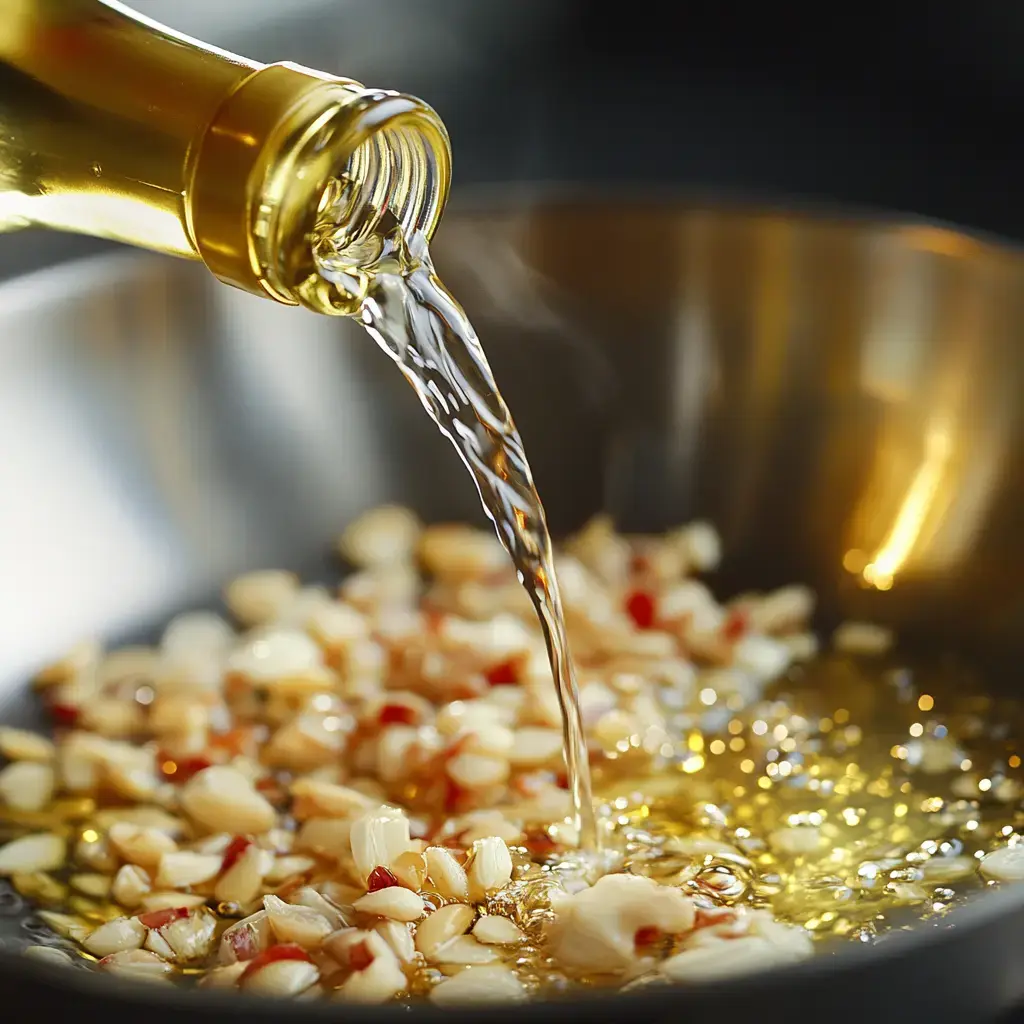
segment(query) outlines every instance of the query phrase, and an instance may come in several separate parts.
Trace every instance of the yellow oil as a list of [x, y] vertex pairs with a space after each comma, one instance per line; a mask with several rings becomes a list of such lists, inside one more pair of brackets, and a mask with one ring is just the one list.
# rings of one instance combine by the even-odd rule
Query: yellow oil
[[[679, 886], [717, 905], [745, 904], [770, 909], [779, 919], [804, 926], [817, 938], [868, 941], [887, 931], [939, 917], [986, 886], [976, 864], [990, 850], [1016, 842], [1024, 821], [1021, 809], [1021, 708], [967, 688], [958, 673], [871, 664], [836, 655], [811, 661], [794, 679], [775, 685], [762, 701], [729, 717], [724, 730], [708, 734], [696, 727], [663, 749], [654, 761], [638, 767], [634, 751], [613, 756], [596, 769], [596, 783], [628, 870]], [[710, 712], [719, 702], [718, 694], [702, 693]]]
[[202, 260], [219, 279], [256, 294], [294, 305], [305, 301], [298, 290], [312, 271], [307, 238], [328, 182], [346, 167], [379, 200], [386, 195], [406, 224], [432, 235], [448, 194], [450, 155], [446, 131], [434, 112], [419, 100], [286, 63], [265, 65], [203, 44], [146, 19], [111, 0], [0, 0], [0, 232], [35, 226], [102, 237], [180, 257]]

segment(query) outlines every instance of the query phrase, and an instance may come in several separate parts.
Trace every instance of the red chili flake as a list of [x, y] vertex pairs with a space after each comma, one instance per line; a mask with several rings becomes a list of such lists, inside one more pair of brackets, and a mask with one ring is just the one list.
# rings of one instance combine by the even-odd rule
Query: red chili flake
[[386, 704], [381, 710], [379, 716], [379, 722], [382, 726], [386, 725], [397, 724], [411, 725], [415, 723], [416, 717], [416, 711], [407, 705], [397, 704]]
[[222, 873], [227, 871], [236, 864], [243, 854], [253, 845], [253, 841], [245, 836], [235, 836], [231, 841], [225, 850], [221, 868]]
[[450, 814], [460, 810], [469, 791], [459, 785], [449, 778], [445, 778], [444, 807], [445, 811]]
[[260, 969], [268, 964], [280, 961], [289, 960], [312, 962], [310, 956], [302, 947], [295, 943], [285, 943], [272, 946], [249, 961], [248, 965], [239, 978], [239, 983], [243, 983]]
[[360, 971], [369, 967], [374, 961], [374, 956], [367, 946], [365, 940], [353, 944], [348, 949], [348, 957], [350, 965], [353, 970]]
[[657, 927], [651, 926], [646, 926], [638, 929], [635, 933], [634, 940], [635, 946], [639, 949], [649, 946], [656, 942], [661, 936], [661, 932]]
[[484, 673], [486, 680], [491, 686], [508, 685], [516, 685], [519, 681], [519, 662], [515, 659], [508, 659], [495, 665]]
[[249, 925], [236, 928], [228, 934], [228, 940], [237, 961], [242, 962], [252, 960], [259, 952], [254, 931]]
[[211, 766], [211, 761], [204, 757], [191, 757], [178, 759], [159, 751], [158, 758], [162, 774], [171, 781], [182, 783], [187, 781], [199, 772]]
[[555, 778], [555, 784], [562, 789], [568, 789], [569, 785], [568, 774], [564, 771], [560, 771]]
[[388, 868], [382, 865], [377, 865], [369, 875], [367, 881], [367, 888], [369, 892], [373, 892], [383, 889], [399, 885], [397, 878]]
[[735, 642], [742, 638], [749, 628], [749, 615], [746, 610], [739, 608], [730, 611], [724, 620], [721, 630], [723, 638], [730, 642]]
[[445, 618], [445, 613], [437, 609], [431, 608], [424, 609], [425, 628], [427, 633], [434, 635], [439, 633]]
[[709, 908], [697, 907], [692, 931], [715, 926], [731, 924], [737, 920], [737, 913], [734, 909], [725, 907], [715, 907]]
[[210, 740], [210, 747], [225, 751], [231, 756], [244, 756], [251, 752], [253, 736], [250, 729], [243, 726], [231, 729], [224, 732], [211, 735]]
[[139, 915], [138, 920], [144, 927], [152, 929], [159, 929], [172, 922], [189, 916], [190, 910], [186, 907], [173, 907], [154, 911]]
[[49, 711], [53, 720], [56, 725], [72, 728], [76, 725], [80, 715], [80, 709], [72, 705], [59, 703], [55, 703], [50, 706]]
[[655, 618], [655, 604], [653, 596], [646, 590], [635, 590], [628, 595], [625, 602], [625, 609], [639, 629], [646, 630], [653, 626]]

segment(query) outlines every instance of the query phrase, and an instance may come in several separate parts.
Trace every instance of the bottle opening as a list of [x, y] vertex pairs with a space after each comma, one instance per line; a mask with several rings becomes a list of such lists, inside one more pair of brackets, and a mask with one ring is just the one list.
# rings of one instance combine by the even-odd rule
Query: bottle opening
[[302, 303], [320, 311], [347, 315], [357, 310], [374, 274], [388, 265], [405, 262], [405, 241], [416, 236], [430, 237], [438, 221], [446, 189], [446, 168], [439, 163], [436, 149], [415, 125], [379, 127], [352, 155], [341, 174], [329, 181], [318, 204], [316, 219], [309, 237], [314, 273], [296, 288]]
[[[444, 208], [450, 181], [450, 148], [446, 130], [435, 112], [419, 99], [394, 92], [367, 89], [355, 82], [325, 76], [294, 65], [278, 64], [256, 71], [223, 103], [197, 151], [188, 192], [189, 225], [197, 253], [221, 280], [280, 301], [335, 315], [356, 313], [365, 283], [362, 277], [380, 255], [373, 252], [382, 228], [431, 238]], [[326, 259], [336, 280], [326, 284], [318, 271], [319, 260]]]
[[[305, 141], [295, 167], [292, 186], [283, 194], [276, 231], [267, 232], [268, 239], [276, 236], [278, 253], [271, 253], [268, 270], [276, 264], [284, 268], [283, 288], [300, 303], [320, 313], [349, 316], [357, 311], [375, 268], [392, 254], [401, 237], [432, 236], [444, 208], [450, 177], [450, 153], [447, 135], [435, 113], [421, 101], [401, 94], [362, 89]], [[302, 200], [302, 193], [315, 183], [318, 193]]]

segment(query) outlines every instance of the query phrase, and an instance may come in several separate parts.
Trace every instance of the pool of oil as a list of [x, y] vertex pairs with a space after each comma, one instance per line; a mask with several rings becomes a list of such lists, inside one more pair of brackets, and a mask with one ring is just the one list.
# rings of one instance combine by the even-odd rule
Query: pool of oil
[[[617, 867], [691, 892], [703, 905], [768, 908], [779, 919], [805, 927], [824, 948], [846, 942], [874, 943], [899, 929], [939, 924], [948, 911], [993, 885], [978, 869], [982, 856], [997, 848], [1018, 843], [1024, 833], [1022, 756], [1024, 709], [1019, 702], [991, 697], [970, 674], [954, 666], [827, 654], [796, 668], [757, 700], [741, 699], [707, 685], [668, 717], [668, 728], [653, 736], [638, 736], [593, 762], [607, 853]], [[576, 874], [557, 853], [547, 857], [522, 849], [515, 851], [516, 880], [493, 908], [514, 917], [531, 938], [515, 957], [522, 977], [533, 991], [558, 991], [581, 982], [601, 985], [602, 979], [566, 979], [544, 954], [542, 935], [558, 879]], [[78, 954], [84, 967], [92, 958], [51, 931], [37, 913], [38, 908], [69, 911], [97, 924], [122, 912], [69, 886], [65, 877], [25, 876], [0, 884], [0, 948], [14, 952], [31, 943], [55, 944]], [[38, 823], [11, 811], [0, 811], [0, 839], [38, 824], [78, 838], [96, 813], [92, 800], [58, 800]], [[426, 992], [436, 971], [427, 967], [418, 985]]]
[[625, 848], [625, 869], [679, 886], [715, 904], [767, 907], [780, 919], [806, 927], [818, 940], [873, 942], [894, 930], [936, 920], [989, 885], [977, 868], [986, 852], [1019, 842], [1024, 826], [1021, 765], [1024, 710], [1019, 702], [993, 699], [961, 668], [828, 655], [815, 659], [774, 686], [762, 699], [732, 714], [724, 697], [709, 688], [699, 695], [708, 712], [699, 719], [680, 715], [675, 736], [651, 757], [627, 749], [598, 765], [596, 778], [615, 839]]

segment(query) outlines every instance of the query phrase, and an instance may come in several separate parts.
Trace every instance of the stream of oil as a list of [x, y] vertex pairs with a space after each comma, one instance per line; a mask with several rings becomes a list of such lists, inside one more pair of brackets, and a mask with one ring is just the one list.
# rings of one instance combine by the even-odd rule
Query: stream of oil
[[[394, 361], [414, 389], [428, 415], [454, 447], [475, 482], [484, 510], [508, 553], [536, 611], [543, 634], [562, 714], [566, 770], [581, 850], [596, 851], [599, 846], [585, 736], [545, 514], [519, 432], [499, 390], [481, 344], [465, 312], [436, 275], [424, 235], [405, 236], [395, 220], [385, 220], [361, 242], [372, 269], [362, 278], [359, 319], [382, 350]], [[352, 249], [340, 254], [328, 229], [314, 250], [321, 277], [351, 290]]]

